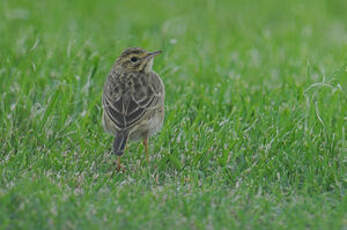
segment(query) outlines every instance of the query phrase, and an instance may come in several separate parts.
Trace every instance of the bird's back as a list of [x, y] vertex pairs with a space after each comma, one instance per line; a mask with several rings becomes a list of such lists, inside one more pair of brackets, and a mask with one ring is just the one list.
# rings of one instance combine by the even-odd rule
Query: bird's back
[[[146, 73], [142, 72], [132, 73], [122, 73], [112, 70], [108, 77], [104, 87], [103, 100], [104, 112], [104, 125], [106, 130], [129, 130], [141, 121], [141, 118], [149, 111], [164, 103], [164, 86], [159, 76], [153, 72]], [[105, 119], [109, 120], [105, 122]], [[111, 125], [112, 127], [107, 127]]]

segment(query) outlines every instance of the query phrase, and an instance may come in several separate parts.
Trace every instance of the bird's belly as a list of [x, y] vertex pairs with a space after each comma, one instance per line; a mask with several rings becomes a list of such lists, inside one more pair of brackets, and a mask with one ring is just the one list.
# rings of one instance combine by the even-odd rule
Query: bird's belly
[[134, 127], [130, 134], [129, 138], [134, 141], [142, 139], [146, 137], [148, 137], [152, 136], [156, 133], [162, 128], [164, 117], [164, 110], [165, 109], [161, 108], [159, 109], [152, 111], [154, 112], [149, 112], [147, 119], [145, 119], [138, 125]]

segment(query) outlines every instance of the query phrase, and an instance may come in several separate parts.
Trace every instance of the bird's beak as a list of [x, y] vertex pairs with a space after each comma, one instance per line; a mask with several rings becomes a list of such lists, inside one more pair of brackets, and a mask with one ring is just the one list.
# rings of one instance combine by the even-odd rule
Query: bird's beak
[[162, 51], [161, 50], [157, 50], [159, 51], [149, 52], [146, 58], [152, 58], [162, 53]]

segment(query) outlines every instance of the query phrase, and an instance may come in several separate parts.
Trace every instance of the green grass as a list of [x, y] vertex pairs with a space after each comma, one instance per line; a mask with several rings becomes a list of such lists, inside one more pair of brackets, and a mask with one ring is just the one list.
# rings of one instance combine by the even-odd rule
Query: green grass
[[[347, 221], [346, 175], [347, 59], [347, 4], [345, 0], [241, 1], [188, 0], [166, 1], [115, 1], [69, 0], [53, 1], [1, 0], [0, 8], [0, 229], [278, 229], [346, 229]], [[101, 99], [103, 83], [115, 59], [123, 49], [130, 46], [138, 46], [150, 50], [163, 49], [163, 53], [155, 62], [154, 69], [161, 75], [167, 90], [165, 124], [160, 134], [150, 139], [150, 164], [146, 165], [143, 146], [137, 143], [131, 143], [122, 159], [128, 170], [124, 173], [115, 173], [114, 156], [109, 153], [113, 138], [104, 132], [101, 123]]]

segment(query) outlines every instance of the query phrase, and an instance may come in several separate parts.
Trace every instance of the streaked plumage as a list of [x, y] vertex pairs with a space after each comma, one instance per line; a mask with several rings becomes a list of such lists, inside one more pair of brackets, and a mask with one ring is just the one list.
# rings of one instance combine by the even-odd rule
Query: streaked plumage
[[148, 138], [160, 130], [164, 119], [164, 102], [165, 92], [163, 83], [158, 74], [152, 71], [153, 57], [161, 52], [153, 52], [151, 53], [139, 48], [129, 48], [124, 51], [116, 61], [112, 69], [107, 78], [104, 88], [102, 101], [104, 110], [103, 117], [103, 123], [105, 130], [115, 136], [113, 148], [114, 153], [120, 156], [123, 154], [128, 139], [131, 140], [138, 140], [142, 139], [146, 142]]

